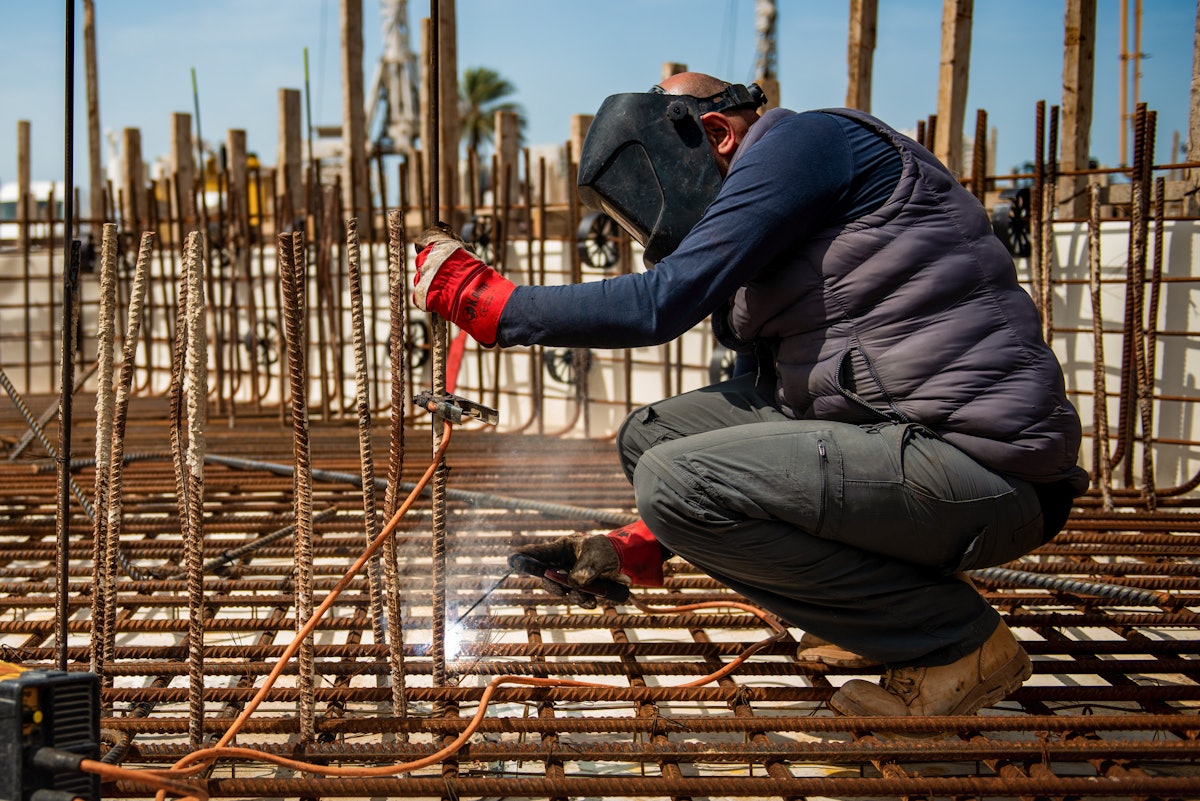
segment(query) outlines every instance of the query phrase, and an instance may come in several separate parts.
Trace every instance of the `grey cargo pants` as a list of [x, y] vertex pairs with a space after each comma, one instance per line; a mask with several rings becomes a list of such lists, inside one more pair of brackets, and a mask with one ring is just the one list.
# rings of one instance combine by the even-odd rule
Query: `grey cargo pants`
[[663, 546], [794, 626], [893, 667], [947, 664], [978, 648], [994, 630], [1000, 617], [968, 583], [953, 577], [956, 572], [1003, 563], [1036, 548], [1043, 540], [1042, 511], [1032, 486], [990, 471], [919, 425], [891, 423], [864, 426], [787, 418], [745, 376], [636, 409], [623, 424], [618, 441], [622, 465], [634, 486], [639, 513]]

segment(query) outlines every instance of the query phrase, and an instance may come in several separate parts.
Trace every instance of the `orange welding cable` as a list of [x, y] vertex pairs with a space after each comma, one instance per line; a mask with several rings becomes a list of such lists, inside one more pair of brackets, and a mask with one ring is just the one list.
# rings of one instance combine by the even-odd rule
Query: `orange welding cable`
[[206, 801], [209, 796], [204, 789], [182, 781], [162, 771], [127, 768], [90, 759], [83, 759], [79, 765], [79, 771], [93, 773], [109, 781], [125, 780], [158, 789], [161, 792], [169, 792], [187, 798], [195, 798], [199, 801]]
[[[442, 439], [429, 467], [384, 528], [331, 591], [291, 642], [266, 679], [263, 685], [214, 747], [193, 752], [186, 760], [194, 762], [196, 757], [205, 758], [213, 751], [227, 745], [234, 738], [246, 721], [259, 706], [305, 638], [310, 634], [341, 592], [394, 531], [399, 522], [415, 502], [441, 462], [451, 438], [452, 425], [445, 420]], [[212, 762], [208, 761], [203, 764], [194, 766], [186, 775], [199, 771]], [[177, 763], [171, 770], [177, 771], [181, 764]]]
[[[311, 632], [339, 594], [394, 530], [431, 478], [448, 446], [452, 426], [446, 421], [442, 441], [428, 469], [382, 531], [333, 589], [282, 655], [259, 691], [215, 746], [197, 751], [178, 760], [167, 773], [188, 777], [200, 771], [222, 758], [230, 758], [263, 761], [300, 771], [332, 776], [364, 777], [385, 776], [414, 771], [435, 763], [457, 752], [477, 730], [497, 689], [504, 684], [547, 687], [583, 687], [604, 688], [610, 685], [561, 679], [513, 676], [496, 676], [486, 686], [475, 714], [455, 740], [433, 753], [413, 761], [369, 768], [320, 765], [270, 754], [248, 748], [232, 747], [228, 744], [260, 704], [304, 639]], [[759, 608], [739, 602], [706, 602], [668, 607], [651, 607], [634, 600], [635, 606], [645, 613], [674, 614], [709, 608], [736, 608], [756, 616], [774, 630], [772, 635], [748, 647], [737, 657], [715, 672], [678, 686], [687, 687], [701, 686], [725, 677], [763, 647], [786, 636], [787, 631], [777, 620]], [[201, 795], [185, 796], [185, 800], [193, 798], [203, 801], [207, 796], [204, 791], [185, 785], [169, 787], [159, 783], [156, 799], [163, 799], [166, 792], [178, 792], [181, 786]], [[146, 770], [150, 775], [162, 778], [160, 774]], [[135, 776], [141, 771], [127, 771]]]
[[[250, 748], [228, 747], [215, 747], [186, 756], [176, 763], [175, 768], [183, 768], [202, 759], [235, 758], [267, 762], [294, 770], [330, 776], [353, 777], [379, 777], [410, 772], [436, 763], [456, 753], [477, 730], [496, 691], [502, 684], [514, 684], [543, 687], [567, 687], [610, 688], [610, 685], [562, 679], [514, 676], [496, 676], [486, 686], [474, 715], [460, 734], [451, 742], [438, 751], [413, 761], [367, 768], [321, 765], [262, 752]], [[713, 673], [678, 686], [687, 687], [699, 686], [725, 677], [755, 652], [788, 634], [779, 622], [757, 607], [737, 602], [705, 602], [674, 607], [656, 608], [645, 606], [635, 601], [636, 605], [645, 612], [668, 613], [680, 613], [703, 608], [735, 608], [749, 612], [765, 622], [774, 632], [771, 636], [750, 646], [736, 658]]]
[[634, 599], [633, 604], [642, 611], [648, 613], [671, 614], [679, 614], [705, 608], [736, 608], [756, 616], [775, 632], [772, 635], [746, 648], [742, 653], [718, 670], [698, 679], [678, 685], [682, 687], [696, 687], [720, 680], [731, 673], [751, 656], [768, 645], [785, 637], [788, 632], [778, 620], [761, 608], [745, 603], [730, 601], [701, 602], [669, 607], [650, 607]]

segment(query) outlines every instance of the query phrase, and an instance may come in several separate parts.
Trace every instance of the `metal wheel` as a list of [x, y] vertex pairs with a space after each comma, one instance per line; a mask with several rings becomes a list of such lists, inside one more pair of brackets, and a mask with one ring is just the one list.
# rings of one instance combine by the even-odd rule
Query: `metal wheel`
[[464, 224], [461, 233], [463, 240], [470, 245], [477, 258], [490, 265], [495, 263], [499, 236], [499, 227], [497, 221], [490, 215], [475, 215]]
[[619, 227], [614, 219], [600, 212], [593, 212], [584, 216], [577, 231], [577, 251], [582, 263], [589, 267], [608, 271], [615, 268], [619, 260], [618, 245]]
[[1000, 195], [1000, 202], [993, 208], [991, 220], [994, 233], [1002, 241], [1013, 256], [1026, 257], [1030, 255], [1031, 248], [1030, 239], [1030, 209], [1031, 203], [1029, 186], [1002, 191]]
[[[544, 352], [544, 362], [548, 373], [555, 381], [566, 384], [574, 384], [578, 376], [586, 374], [591, 364], [591, 352], [583, 349], [557, 349]], [[577, 360], [576, 354], [581, 354], [581, 359]]]
[[278, 361], [280, 340], [279, 327], [273, 320], [258, 320], [255, 330], [247, 331], [243, 340], [243, 346], [249, 353], [257, 350], [259, 362], [268, 365], [273, 364]]
[[429, 327], [425, 320], [415, 319], [408, 319], [407, 324], [407, 332], [405, 344], [407, 359], [414, 368], [422, 368], [428, 360], [430, 352], [430, 344]]

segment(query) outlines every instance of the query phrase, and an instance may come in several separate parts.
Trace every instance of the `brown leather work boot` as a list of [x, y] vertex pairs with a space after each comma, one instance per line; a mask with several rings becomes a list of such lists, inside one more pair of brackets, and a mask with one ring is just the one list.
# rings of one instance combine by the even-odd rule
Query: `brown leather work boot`
[[880, 686], [860, 679], [847, 682], [830, 699], [829, 706], [840, 715], [863, 716], [922, 716], [967, 715], [1004, 698], [1017, 689], [1032, 673], [1029, 657], [1002, 621], [986, 642], [977, 650], [948, 665], [929, 667], [906, 667], [887, 670]]
[[796, 658], [799, 662], [811, 664], [815, 663], [837, 668], [861, 668], [877, 666], [882, 664], [881, 662], [845, 649], [812, 634], [805, 632], [798, 643]]

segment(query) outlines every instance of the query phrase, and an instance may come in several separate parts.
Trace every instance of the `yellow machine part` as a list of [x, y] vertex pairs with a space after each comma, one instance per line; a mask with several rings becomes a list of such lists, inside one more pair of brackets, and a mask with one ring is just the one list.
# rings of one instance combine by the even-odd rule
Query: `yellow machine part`
[[28, 670], [16, 664], [0, 661], [0, 681], [7, 680], [15, 678]]

